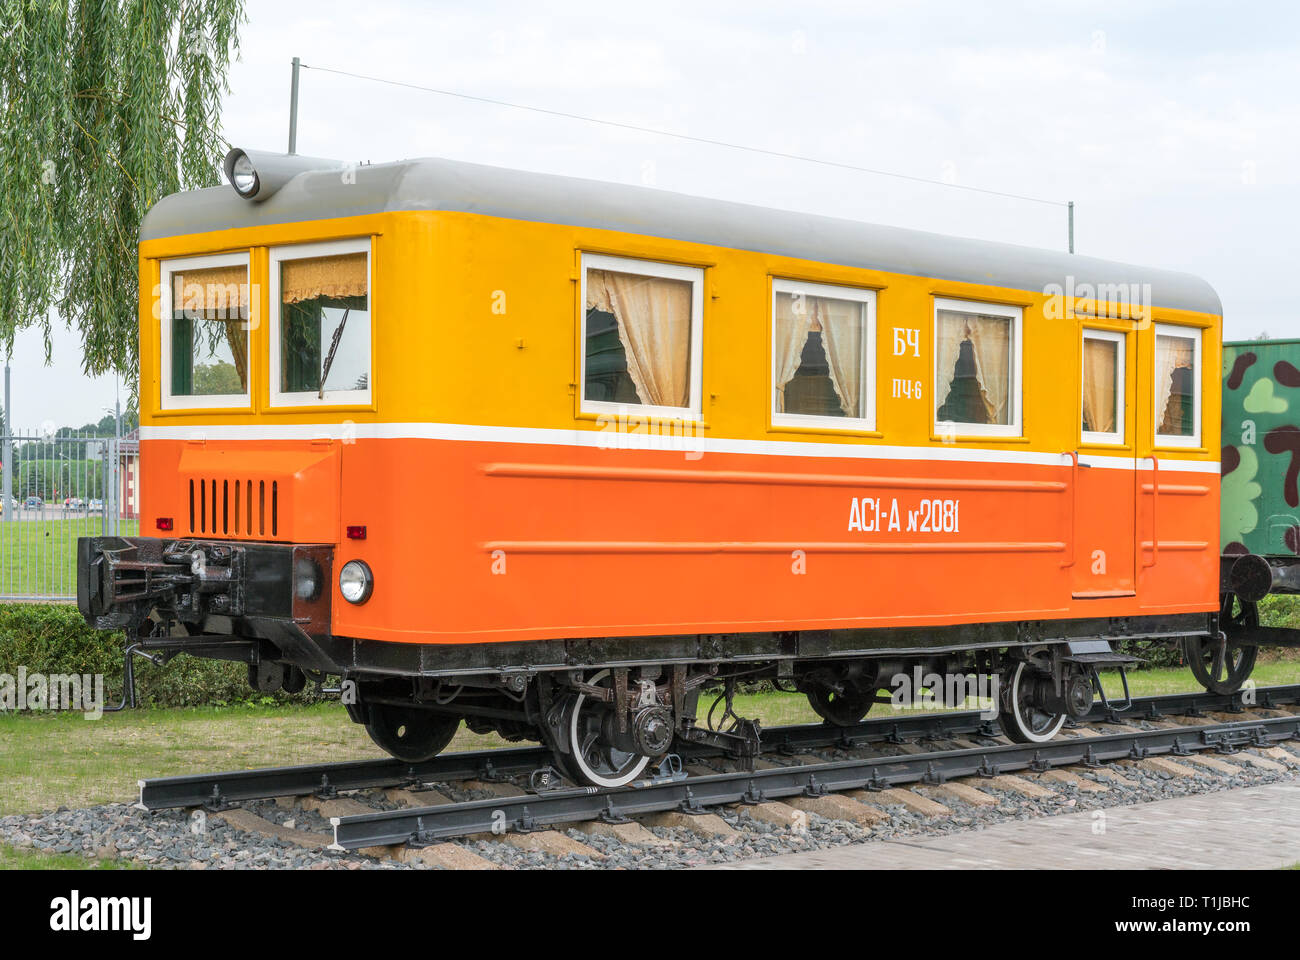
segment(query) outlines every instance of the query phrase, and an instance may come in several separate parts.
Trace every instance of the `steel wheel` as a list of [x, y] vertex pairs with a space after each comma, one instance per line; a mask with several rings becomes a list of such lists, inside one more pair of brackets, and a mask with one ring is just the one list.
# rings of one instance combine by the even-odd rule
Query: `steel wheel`
[[813, 710], [826, 722], [836, 726], [851, 726], [859, 722], [866, 716], [874, 702], [875, 690], [860, 690], [848, 686], [842, 693], [823, 686], [817, 686], [807, 690], [808, 701]]
[[1026, 662], [1020, 662], [1009, 676], [1004, 675], [999, 718], [1005, 735], [1015, 743], [1039, 743], [1048, 741], [1055, 737], [1064, 724], [1066, 715], [1049, 713], [1033, 705], [1030, 700], [1030, 682], [1033, 671]]
[[459, 718], [426, 710], [389, 704], [369, 704], [367, 711], [368, 718], [365, 727], [373, 742], [392, 756], [406, 762], [421, 762], [436, 756], [450, 743], [460, 723]]
[[1219, 638], [1189, 637], [1184, 639], [1184, 650], [1185, 656], [1195, 678], [1207, 691], [1223, 695], [1230, 695], [1239, 690], [1252, 671], [1256, 661], [1258, 649], [1255, 645], [1235, 644], [1220, 632]]
[[[576, 782], [602, 787], [615, 787], [627, 784], [640, 775], [650, 761], [650, 757], [620, 750], [604, 742], [602, 729], [608, 709], [597, 701], [592, 701], [583, 693], [573, 695], [566, 709], [566, 723], [569, 741], [569, 750], [563, 757], [567, 771]], [[604, 669], [586, 681], [594, 687], [609, 678], [609, 671]]]

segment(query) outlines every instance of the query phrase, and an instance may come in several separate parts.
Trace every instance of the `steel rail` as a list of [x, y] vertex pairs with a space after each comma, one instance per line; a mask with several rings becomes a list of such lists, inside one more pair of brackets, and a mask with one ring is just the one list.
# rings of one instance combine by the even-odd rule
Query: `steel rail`
[[689, 778], [607, 790], [563, 789], [542, 793], [332, 818], [335, 850], [410, 843], [419, 845], [479, 833], [526, 832], [554, 824], [601, 819], [616, 821], [638, 815], [674, 810], [697, 814], [712, 806], [865, 788], [869, 790], [916, 782], [939, 783], [957, 776], [991, 776], [1014, 771], [1082, 764], [1093, 766], [1105, 761], [1215, 749], [1230, 750], [1249, 745], [1264, 746], [1300, 735], [1300, 715], [1275, 718], [1252, 718], [1234, 723], [1174, 729], [1137, 730], [1100, 736], [1062, 739], [1040, 744], [984, 747], [910, 755], [865, 758]]
[[389, 758], [175, 776], [139, 780], [140, 805], [148, 810], [203, 806], [216, 807], [252, 800], [311, 794], [330, 796], [340, 791], [413, 785], [444, 780], [495, 779], [532, 771], [552, 759], [550, 751], [539, 746], [443, 754], [421, 763], [409, 763]]
[[[422, 783], [479, 779], [491, 781], [527, 774], [551, 763], [554, 758], [547, 747], [521, 747], [447, 753], [414, 765], [390, 758], [183, 775], [139, 780], [140, 805], [148, 810], [205, 806], [215, 808], [234, 803], [285, 796], [316, 794], [328, 797], [339, 791], [417, 785]], [[762, 730], [762, 753], [779, 753], [830, 747], [852, 748], [873, 742], [944, 738], [969, 734], [995, 736], [1001, 733], [996, 723], [977, 711], [909, 715], [901, 711], [888, 716], [869, 718], [847, 728], [820, 724], [798, 724]], [[1188, 693], [1135, 698], [1131, 710], [1116, 715], [1099, 702], [1080, 723], [1152, 718], [1163, 715], [1242, 710], [1242, 693], [1230, 695]], [[1256, 688], [1254, 706], [1300, 702], [1300, 685]], [[722, 755], [717, 750], [689, 744], [680, 751], [687, 760]]]
[[[139, 780], [140, 805], [148, 809], [204, 806], [215, 807], [238, 802], [282, 796], [315, 794], [328, 795], [341, 791], [471, 779], [496, 780], [529, 773], [554, 761], [550, 748], [538, 746], [447, 753], [421, 763], [408, 763], [390, 758], [176, 776]], [[996, 721], [985, 720], [978, 710], [955, 713], [873, 718], [845, 728], [806, 723], [762, 730], [762, 752], [805, 750], [820, 746], [851, 746], [881, 740], [928, 738], [985, 731], [990, 735], [997, 735]], [[683, 744], [680, 752], [687, 760], [719, 755], [722, 751], [695, 744]]]

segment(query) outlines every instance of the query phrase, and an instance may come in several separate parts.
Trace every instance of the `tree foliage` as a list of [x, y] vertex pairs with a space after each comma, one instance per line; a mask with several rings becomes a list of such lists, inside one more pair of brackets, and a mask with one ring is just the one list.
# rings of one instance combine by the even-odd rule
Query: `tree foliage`
[[0, 341], [10, 354], [17, 329], [42, 326], [49, 361], [52, 313], [81, 332], [84, 372], [94, 375], [116, 370], [134, 384], [137, 368], [137, 238], [140, 219], [154, 202], [174, 191], [215, 184], [223, 144], [219, 132], [219, 109], [244, 12], [243, 0], [0, 0], [0, 205]]

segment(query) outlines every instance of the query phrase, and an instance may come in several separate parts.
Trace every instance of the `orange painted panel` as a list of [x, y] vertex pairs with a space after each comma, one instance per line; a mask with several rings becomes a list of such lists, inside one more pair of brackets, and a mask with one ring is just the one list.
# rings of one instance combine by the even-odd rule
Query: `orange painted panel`
[[[145, 440], [145, 517], [180, 509], [178, 470], [248, 475], [274, 462], [296, 507], [279, 539], [336, 543], [340, 564], [359, 556], [375, 570], [375, 594], [361, 607], [348, 606], [335, 592], [333, 623], [336, 634], [393, 641], [456, 643], [547, 638], [944, 624], [1064, 617], [1120, 616], [1217, 608], [1217, 484], [1213, 475], [1160, 470], [1159, 495], [1139, 494], [1135, 515], [1136, 596], [1076, 599], [1069, 558], [1082, 552], [1070, 465], [835, 458], [629, 450], [533, 443], [363, 438], [321, 451], [309, 441], [222, 441], [221, 451], [191, 452], [184, 441]], [[1106, 484], [1150, 485], [1150, 472], [1092, 468]], [[347, 524], [365, 524], [365, 541], [342, 539]], [[326, 478], [341, 475], [341, 488], [331, 497]]]
[[142, 453], [145, 466], [146, 518], [172, 516], [176, 535], [307, 543], [330, 543], [337, 539], [340, 484], [338, 444], [269, 442], [252, 445], [225, 442], [209, 444], [183, 441], [167, 443], [151, 442]]
[[1080, 464], [1073, 472], [1076, 486], [1074, 508], [1076, 512], [1073, 556], [1071, 562], [1073, 596], [1077, 599], [1096, 599], [1112, 596], [1132, 596], [1136, 590], [1136, 526], [1135, 471], [1131, 469], [1104, 468]]

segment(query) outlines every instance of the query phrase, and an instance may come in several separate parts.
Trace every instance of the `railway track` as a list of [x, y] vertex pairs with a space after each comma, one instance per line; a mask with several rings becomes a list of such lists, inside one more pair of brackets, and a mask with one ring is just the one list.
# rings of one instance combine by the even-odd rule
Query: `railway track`
[[[796, 798], [806, 805], [830, 797], [851, 816], [855, 802], [867, 809], [874, 795], [910, 785], [940, 785], [959, 778], [1003, 778], [1016, 772], [1098, 767], [1113, 762], [1268, 749], [1288, 739], [1300, 739], [1300, 685], [1254, 689], [1252, 705], [1240, 695], [1184, 694], [1139, 698], [1122, 715], [1098, 703], [1091, 713], [1048, 744], [1015, 745], [999, 735], [996, 723], [973, 711], [878, 717], [844, 728], [811, 724], [764, 730], [761, 756], [750, 771], [715, 751], [690, 749], [664, 775], [612, 790], [573, 787], [549, 772], [550, 752], [534, 747], [447, 754], [416, 766], [389, 760], [349, 762], [141, 780], [141, 805], [148, 809], [199, 807], [220, 811], [246, 801], [310, 796], [322, 801], [343, 799], [343, 814], [329, 816], [336, 850], [427, 846], [460, 836], [525, 834], [565, 823], [617, 823], [684, 814], [685, 822], [727, 804], [761, 805]], [[398, 790], [404, 806], [375, 810], [345, 799], [351, 791]], [[484, 798], [456, 800], [458, 784], [473, 783]]]

